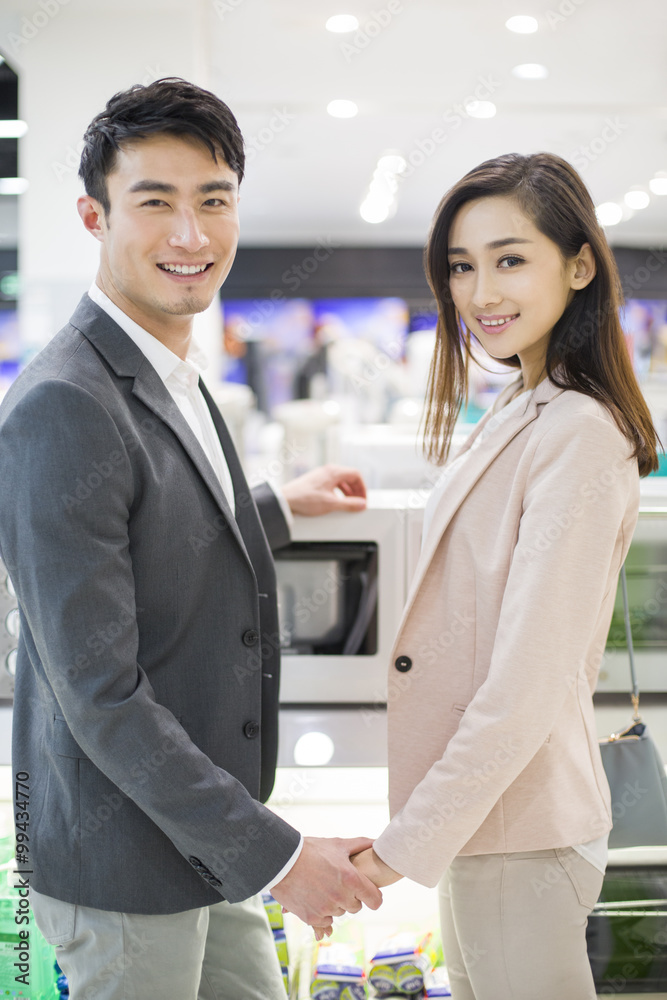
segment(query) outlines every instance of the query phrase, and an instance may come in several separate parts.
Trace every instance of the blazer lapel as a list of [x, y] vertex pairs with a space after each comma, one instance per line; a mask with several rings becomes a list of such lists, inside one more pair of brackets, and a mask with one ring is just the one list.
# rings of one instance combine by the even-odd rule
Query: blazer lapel
[[[440, 500], [429, 527], [428, 536], [423, 540], [422, 549], [410, 587], [402, 621], [405, 621], [444, 533], [455, 514], [478, 480], [498, 455], [518, 433], [539, 415], [540, 407], [564, 391], [555, 385], [547, 378], [538, 385], [524, 405], [510, 415], [506, 420], [493, 430], [486, 441], [473, 450], [472, 445], [483, 428], [493, 415], [490, 410], [486, 413], [455, 457], [471, 451], [463, 465], [453, 475]], [[518, 385], [514, 382], [502, 391], [496, 412], [501, 412], [503, 403], [511, 397]]]
[[251, 562], [238, 526], [217, 476], [197, 439], [158, 374], [137, 346], [106, 312], [96, 305], [88, 296], [84, 295], [70, 322], [88, 339], [119, 376], [134, 377], [132, 393], [172, 430], [181, 443], [223, 514], [232, 533], [247, 559]]

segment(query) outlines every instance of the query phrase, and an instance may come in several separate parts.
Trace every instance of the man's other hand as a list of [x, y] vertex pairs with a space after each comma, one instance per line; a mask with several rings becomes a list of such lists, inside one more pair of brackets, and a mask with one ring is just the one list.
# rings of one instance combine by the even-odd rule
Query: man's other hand
[[322, 515], [334, 511], [360, 511], [366, 508], [366, 488], [360, 473], [352, 468], [328, 464], [310, 471], [294, 479], [282, 487], [282, 491], [293, 513], [308, 516]]
[[293, 867], [284, 878], [271, 889], [272, 895], [286, 910], [293, 913], [305, 922], [317, 928], [321, 935], [331, 928], [334, 917], [341, 916], [346, 912], [354, 913], [359, 911], [364, 903], [373, 910], [381, 905], [382, 895], [377, 887], [351, 863], [350, 856], [368, 850], [373, 842], [366, 838], [343, 839], [337, 838], [305, 838], [301, 853]]

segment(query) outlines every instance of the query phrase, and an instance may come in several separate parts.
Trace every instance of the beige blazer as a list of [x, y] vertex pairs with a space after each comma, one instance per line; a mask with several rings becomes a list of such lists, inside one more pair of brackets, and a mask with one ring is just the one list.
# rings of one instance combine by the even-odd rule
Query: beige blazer
[[[427, 886], [434, 886], [456, 855], [513, 852], [571, 846], [597, 839], [611, 828], [609, 792], [597, 741], [592, 698], [610, 624], [618, 575], [631, 540], [639, 509], [639, 474], [631, 447], [603, 406], [589, 396], [558, 388], [546, 378], [525, 403], [472, 452], [443, 492], [422, 550], [392, 653], [388, 692], [390, 824], [375, 842], [376, 853], [395, 870]], [[497, 404], [502, 406], [522, 383], [520, 378], [504, 390]], [[467, 449], [491, 415], [486, 413], [458, 454]]]

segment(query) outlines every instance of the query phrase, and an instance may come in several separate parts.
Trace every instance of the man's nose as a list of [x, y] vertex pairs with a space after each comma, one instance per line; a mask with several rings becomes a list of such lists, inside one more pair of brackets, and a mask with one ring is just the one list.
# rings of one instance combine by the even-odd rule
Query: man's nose
[[183, 213], [174, 220], [172, 233], [168, 239], [168, 244], [172, 247], [180, 247], [192, 253], [196, 252], [202, 248], [208, 246], [210, 241], [206, 235], [200, 222], [195, 213]]

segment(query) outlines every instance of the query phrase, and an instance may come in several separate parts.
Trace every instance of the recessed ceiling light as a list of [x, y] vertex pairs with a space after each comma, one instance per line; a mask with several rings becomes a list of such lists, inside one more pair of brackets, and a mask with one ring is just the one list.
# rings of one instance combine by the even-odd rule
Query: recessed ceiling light
[[385, 200], [368, 196], [361, 205], [359, 211], [363, 220], [369, 223], [376, 224], [383, 222], [389, 217], [390, 206]]
[[403, 156], [399, 153], [385, 153], [378, 161], [378, 167], [383, 171], [394, 174], [400, 174], [407, 166], [407, 162]]
[[344, 14], [338, 14], [330, 17], [326, 22], [325, 28], [329, 31], [335, 33], [347, 33], [355, 31], [359, 28], [359, 21], [354, 15]]
[[27, 122], [20, 120], [13, 120], [7, 119], [5, 120], [0, 120], [0, 138], [20, 138], [25, 135], [28, 129]]
[[599, 224], [604, 227], [616, 225], [622, 220], [623, 212], [621, 206], [614, 202], [605, 202], [596, 207], [595, 211]]
[[315, 731], [302, 734], [297, 741], [294, 748], [294, 761], [299, 766], [324, 766], [332, 759], [335, 747], [331, 737], [327, 734]]
[[625, 204], [630, 208], [634, 210], [640, 210], [646, 208], [650, 202], [650, 198], [647, 192], [640, 189], [634, 189], [625, 193], [624, 200]]
[[512, 70], [512, 74], [519, 79], [545, 79], [549, 75], [547, 67], [541, 64], [533, 63], [527, 63], [515, 66]]
[[491, 118], [495, 116], [497, 110], [496, 105], [489, 101], [481, 101], [477, 100], [469, 102], [465, 105], [465, 111], [470, 117], [479, 118]]
[[327, 106], [327, 111], [331, 116], [339, 118], [350, 118], [356, 116], [358, 112], [358, 107], [356, 103], [350, 100], [341, 99], [331, 100]]
[[0, 178], [0, 195], [18, 195], [24, 193], [28, 187], [28, 183], [27, 179], [21, 178]]
[[534, 17], [530, 16], [518, 15], [509, 18], [505, 24], [506, 28], [512, 32], [526, 34], [533, 33], [538, 30], [538, 22]]
[[656, 195], [663, 196], [667, 195], [667, 173], [659, 174], [649, 181], [649, 187], [652, 193]]

